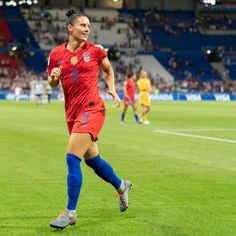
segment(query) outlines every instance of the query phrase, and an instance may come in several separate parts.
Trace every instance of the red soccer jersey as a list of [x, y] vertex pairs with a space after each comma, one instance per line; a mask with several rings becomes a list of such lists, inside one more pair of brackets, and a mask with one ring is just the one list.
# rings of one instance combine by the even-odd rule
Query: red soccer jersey
[[83, 47], [73, 52], [68, 50], [65, 43], [57, 47], [50, 52], [48, 64], [47, 72], [50, 76], [51, 70], [55, 67], [60, 67], [62, 71], [60, 78], [62, 86], [64, 91], [66, 116], [67, 122], [73, 122], [81, 112], [104, 109], [104, 104], [99, 94], [98, 86], [98, 82], [99, 66], [103, 60], [107, 55], [106, 51], [100, 48], [89, 42], [85, 42]]
[[135, 83], [133, 79], [129, 79], [127, 80], [126, 80], [124, 84], [127, 92], [128, 96], [133, 96], [135, 93]]

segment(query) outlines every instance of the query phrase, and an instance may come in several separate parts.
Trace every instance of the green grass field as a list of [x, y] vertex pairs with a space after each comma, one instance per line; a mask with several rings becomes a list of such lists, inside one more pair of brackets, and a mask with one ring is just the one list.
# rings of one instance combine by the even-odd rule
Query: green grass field
[[[236, 103], [232, 102], [163, 102], [153, 103], [152, 110], [149, 116], [152, 124], [147, 126], [135, 124], [130, 110], [127, 115], [125, 125], [120, 124], [120, 114], [121, 110], [113, 108], [111, 103], [107, 103], [107, 119], [99, 140], [100, 153], [114, 168], [122, 178], [130, 178], [134, 185], [130, 195], [130, 206], [126, 213], [120, 213], [118, 209], [118, 200], [112, 187], [95, 176], [91, 169], [82, 163], [84, 181], [78, 208], [78, 222], [75, 227], [69, 227], [62, 231], [53, 230], [48, 225], [66, 206], [66, 171], [65, 156], [68, 136], [64, 119], [64, 110], [62, 102], [54, 102], [50, 105], [35, 106], [32, 102], [12, 102], [0, 101], [0, 235], [8, 236], [23, 235], [72, 235], [95, 236], [193, 236], [236, 236], [236, 142], [231, 140], [236, 140]], [[171, 133], [158, 133], [161, 129]], [[209, 140], [203, 137], [214, 138]]]

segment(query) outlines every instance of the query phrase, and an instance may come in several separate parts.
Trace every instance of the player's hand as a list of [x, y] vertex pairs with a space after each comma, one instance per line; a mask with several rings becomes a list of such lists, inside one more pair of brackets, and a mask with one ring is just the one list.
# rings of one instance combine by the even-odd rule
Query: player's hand
[[61, 68], [57, 67], [54, 67], [51, 72], [50, 76], [53, 80], [57, 81], [60, 77], [60, 76], [62, 73], [62, 72]]
[[115, 107], [119, 108], [121, 104], [121, 101], [118, 95], [115, 91], [110, 91], [108, 92], [113, 98], [113, 99]]

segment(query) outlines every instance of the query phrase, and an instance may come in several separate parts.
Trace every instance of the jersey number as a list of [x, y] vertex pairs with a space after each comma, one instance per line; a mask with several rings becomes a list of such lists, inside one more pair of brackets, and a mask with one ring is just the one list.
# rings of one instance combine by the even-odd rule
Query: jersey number
[[76, 82], [79, 80], [79, 76], [78, 73], [78, 71], [79, 73], [78, 68], [73, 68], [72, 71], [72, 82]]
[[79, 126], [80, 127], [86, 127], [88, 123], [89, 119], [89, 112], [85, 112], [82, 114], [81, 123]]

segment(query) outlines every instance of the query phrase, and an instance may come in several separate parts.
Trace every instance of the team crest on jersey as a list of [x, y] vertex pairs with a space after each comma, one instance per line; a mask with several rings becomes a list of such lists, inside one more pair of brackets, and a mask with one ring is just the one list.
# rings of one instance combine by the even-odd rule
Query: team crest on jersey
[[89, 62], [90, 60], [90, 54], [88, 53], [83, 53], [83, 58], [85, 62]]
[[77, 56], [73, 56], [72, 58], [71, 56], [71, 63], [72, 65], [76, 65], [78, 63], [78, 59]]

